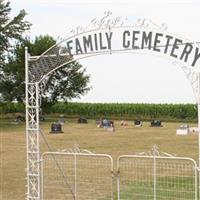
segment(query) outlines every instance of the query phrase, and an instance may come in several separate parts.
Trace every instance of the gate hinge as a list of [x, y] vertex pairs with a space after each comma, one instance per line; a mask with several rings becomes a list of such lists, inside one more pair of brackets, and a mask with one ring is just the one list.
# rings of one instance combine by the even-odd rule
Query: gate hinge
[[118, 171], [114, 172], [116, 171], [111, 171], [112, 176], [114, 177], [118, 177], [120, 173], [119, 169]]
[[199, 173], [200, 171], [200, 167], [195, 167], [195, 171], [196, 169]]

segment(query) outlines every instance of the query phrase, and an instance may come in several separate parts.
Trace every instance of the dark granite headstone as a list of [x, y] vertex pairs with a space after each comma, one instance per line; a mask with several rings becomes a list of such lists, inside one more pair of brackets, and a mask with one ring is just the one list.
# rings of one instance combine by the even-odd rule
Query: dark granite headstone
[[141, 120], [136, 119], [135, 121], [134, 119], [134, 125], [137, 126], [142, 126], [142, 124]]
[[62, 129], [62, 125], [59, 123], [52, 123], [51, 126], [51, 132], [49, 133], [55, 133], [55, 134], [59, 133], [63, 133]]
[[152, 120], [151, 123], [151, 125], [149, 126], [154, 127], [162, 127], [162, 124], [160, 120]]
[[86, 123], [88, 123], [86, 118], [81, 117], [78, 119], [78, 123], [88, 124]]

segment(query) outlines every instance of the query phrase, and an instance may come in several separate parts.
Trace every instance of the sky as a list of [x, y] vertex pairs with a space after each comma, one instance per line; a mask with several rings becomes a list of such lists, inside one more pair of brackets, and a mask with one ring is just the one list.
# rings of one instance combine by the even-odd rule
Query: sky
[[[200, 17], [200, 0], [180, 1], [166, 1], [162, 0], [158, 1], [133, 1], [103, 1], [92, 1], [44, 0], [11, 0], [12, 16], [15, 16], [21, 9], [25, 9], [28, 14], [25, 19], [32, 23], [31, 30], [26, 34], [33, 38], [36, 36], [48, 34], [56, 38], [65, 38], [70, 31], [78, 26], [87, 26], [93, 18], [102, 18], [105, 11], [111, 11], [114, 18], [119, 16], [130, 21], [135, 21], [140, 18], [147, 18], [157, 24], [167, 24], [167, 31], [180, 36], [194, 42], [200, 41], [200, 29], [199, 25]], [[191, 85], [181, 68], [174, 65], [172, 59], [161, 56], [154, 56], [145, 53], [136, 54], [121, 53], [123, 54], [116, 54], [97, 56], [81, 60], [80, 62], [90, 75], [90, 85], [92, 89], [84, 96], [79, 99], [75, 99], [72, 101], [85, 102], [101, 102], [106, 103], [110, 102], [127, 103], [196, 103]]]

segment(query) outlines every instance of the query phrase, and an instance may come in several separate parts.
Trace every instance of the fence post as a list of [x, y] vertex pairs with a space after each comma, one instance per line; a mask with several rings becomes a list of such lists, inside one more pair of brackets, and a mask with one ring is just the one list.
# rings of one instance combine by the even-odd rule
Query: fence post
[[157, 177], [156, 172], [156, 151], [155, 153], [156, 149], [154, 147], [153, 152], [153, 177], [154, 181], [153, 179], [154, 187], [154, 200], [156, 200], [156, 183], [157, 185], [156, 180]]
[[198, 165], [198, 177], [199, 175], [198, 184], [198, 193], [200, 193], [200, 169], [199, 171], [200, 167], [200, 73], [198, 73], [198, 88], [197, 101], [198, 117], [198, 162], [199, 160]]
[[74, 157], [74, 182], [75, 180], [74, 185], [74, 194], [75, 200], [77, 199], [77, 157], [75, 152]]
[[111, 182], [112, 180], [111, 187], [111, 200], [114, 200], [113, 191], [114, 187], [114, 183], [115, 175], [113, 170], [111, 170]]
[[120, 200], [120, 156], [117, 161], [117, 200]]
[[43, 161], [44, 163], [43, 158], [41, 158], [41, 200], [43, 200], [44, 196], [43, 198], [43, 187], [44, 183], [43, 176]]

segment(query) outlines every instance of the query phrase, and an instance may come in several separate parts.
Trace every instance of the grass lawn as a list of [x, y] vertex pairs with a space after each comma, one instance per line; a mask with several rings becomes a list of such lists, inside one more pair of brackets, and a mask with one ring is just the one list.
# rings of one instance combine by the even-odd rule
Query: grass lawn
[[[195, 181], [191, 177], [187, 178], [189, 177], [182, 178], [181, 183], [180, 182], [180, 177], [172, 177], [170, 178], [174, 180], [170, 183], [166, 184], [166, 181], [169, 181], [170, 177], [168, 176], [169, 177], [165, 177], [159, 178], [159, 181], [157, 181], [156, 188], [156, 200], [166, 199], [167, 200], [183, 199], [186, 200], [195, 200], [194, 186], [193, 184], [191, 188], [188, 188], [188, 183], [191, 183]], [[120, 198], [120, 200], [139, 200], [150, 199], [154, 199], [154, 192], [153, 187], [154, 189], [154, 183], [153, 181], [149, 182], [139, 181], [141, 182], [134, 182], [134, 181], [130, 184], [126, 184], [126, 187], [121, 187]], [[178, 184], [176, 184], [176, 180]]]
[[[111, 155], [115, 163], [118, 156], [125, 154], [134, 154], [138, 152], [142, 152], [149, 151], [154, 144], [158, 145], [161, 151], [180, 156], [190, 157], [197, 160], [198, 156], [198, 139], [197, 135], [193, 134], [186, 136], [176, 136], [176, 129], [179, 127], [180, 123], [163, 123], [163, 128], [155, 128], [149, 127], [149, 123], [144, 123], [143, 127], [137, 128], [133, 126], [133, 123], [129, 122], [129, 126], [121, 128], [119, 120], [115, 122], [116, 130], [114, 133], [108, 132], [104, 129], [97, 128], [95, 122], [91, 120], [88, 124], [77, 124], [76, 121], [68, 120], [68, 122], [64, 124], [63, 130], [64, 134], [50, 134], [50, 122], [42, 122], [41, 127], [49, 143], [53, 149], [55, 151], [72, 148], [77, 143], [82, 149], [86, 149], [98, 153], [103, 153]], [[25, 199], [26, 187], [26, 179], [25, 181], [26, 174], [25, 170], [26, 166], [26, 155], [25, 132], [25, 123], [15, 124], [8, 121], [0, 121], [0, 140], [1, 144], [0, 153], [0, 178], [1, 176], [0, 185], [0, 199], [7, 200], [18, 200]], [[41, 152], [49, 151], [48, 150], [41, 138]], [[194, 124], [189, 124], [192, 126], [198, 126]]]

